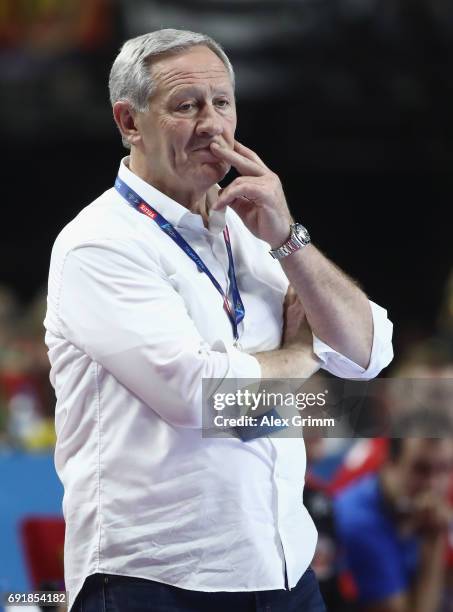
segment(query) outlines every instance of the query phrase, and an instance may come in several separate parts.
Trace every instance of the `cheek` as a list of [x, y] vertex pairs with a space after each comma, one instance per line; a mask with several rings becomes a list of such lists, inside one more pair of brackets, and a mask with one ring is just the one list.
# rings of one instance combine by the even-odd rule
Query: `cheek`
[[226, 125], [225, 131], [227, 135], [228, 139], [232, 143], [234, 143], [234, 139], [237, 123], [236, 116], [235, 116], [228, 120], [228, 121]]
[[161, 126], [166, 135], [167, 146], [174, 151], [176, 155], [181, 155], [184, 151], [188, 141], [189, 141], [192, 133], [192, 126], [186, 121], [165, 120]]

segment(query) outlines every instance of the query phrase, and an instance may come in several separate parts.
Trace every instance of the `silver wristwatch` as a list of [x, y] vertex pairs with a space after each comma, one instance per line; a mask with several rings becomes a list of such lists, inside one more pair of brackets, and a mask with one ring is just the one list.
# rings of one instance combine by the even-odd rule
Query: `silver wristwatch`
[[302, 225], [298, 223], [294, 223], [290, 225], [290, 236], [284, 244], [278, 248], [270, 251], [271, 256], [276, 259], [281, 259], [310, 244], [311, 239], [307, 229]]

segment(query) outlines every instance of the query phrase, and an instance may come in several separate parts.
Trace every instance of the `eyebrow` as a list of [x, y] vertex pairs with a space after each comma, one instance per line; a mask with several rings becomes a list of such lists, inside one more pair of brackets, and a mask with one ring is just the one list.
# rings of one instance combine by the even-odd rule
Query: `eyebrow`
[[[191, 95], [197, 95], [201, 93], [204, 93], [204, 89], [202, 89], [196, 85], [183, 85], [169, 94], [170, 99], [181, 96]], [[214, 88], [213, 95], [220, 95], [231, 96], [231, 93], [227, 89], [223, 87]]]

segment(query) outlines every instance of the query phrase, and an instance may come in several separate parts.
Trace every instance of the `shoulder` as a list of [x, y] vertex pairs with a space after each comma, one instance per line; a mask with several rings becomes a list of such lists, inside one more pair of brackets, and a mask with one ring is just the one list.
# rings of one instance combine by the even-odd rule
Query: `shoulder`
[[[147, 251], [152, 250], [152, 243], [144, 234], [143, 218], [125, 203], [113, 188], [106, 191], [79, 212], [60, 232], [56, 238], [52, 248], [51, 267], [62, 265], [68, 254], [80, 248], [97, 246], [119, 250], [123, 249], [132, 253], [145, 247]], [[147, 224], [145, 231], [151, 231]]]
[[128, 217], [125, 214], [126, 205], [121, 207], [114, 189], [109, 189], [81, 210], [67, 225], [62, 228], [55, 241], [54, 245], [62, 249], [71, 249], [84, 242], [92, 240], [118, 237], [119, 234], [124, 235], [124, 227], [122, 222]]

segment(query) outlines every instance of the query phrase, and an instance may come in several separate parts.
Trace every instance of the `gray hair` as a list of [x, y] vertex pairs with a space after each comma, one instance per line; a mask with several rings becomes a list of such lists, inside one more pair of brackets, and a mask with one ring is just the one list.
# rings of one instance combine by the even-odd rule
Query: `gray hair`
[[[111, 68], [109, 80], [110, 101], [113, 107], [115, 102], [122, 100], [129, 102], [134, 110], [138, 112], [145, 112], [149, 107], [150, 99], [155, 90], [155, 83], [152, 78], [150, 67], [153, 58], [166, 54], [176, 55], [195, 46], [205, 46], [212, 50], [224, 63], [234, 88], [235, 80], [233, 68], [229, 59], [219, 43], [207, 35], [184, 30], [170, 29], [162, 29], [153, 32], [138, 36], [129, 40], [124, 43]], [[123, 137], [123, 143], [126, 148], [130, 148], [130, 144]]]

